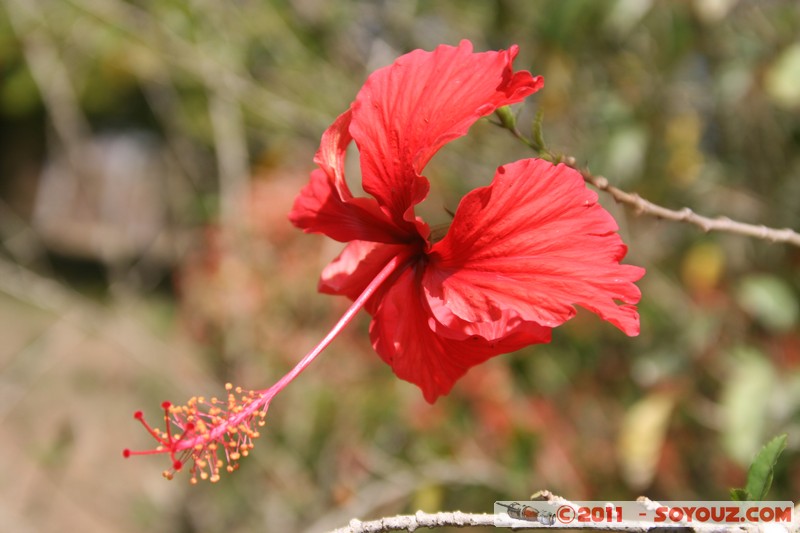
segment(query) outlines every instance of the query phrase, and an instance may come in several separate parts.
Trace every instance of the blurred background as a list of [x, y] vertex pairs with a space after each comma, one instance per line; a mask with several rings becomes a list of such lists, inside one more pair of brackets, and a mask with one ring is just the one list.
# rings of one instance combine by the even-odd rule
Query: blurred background
[[[342, 245], [292, 228], [285, 217], [308, 175], [321, 132], [349, 105], [368, 73], [411, 50], [471, 39], [477, 51], [521, 46], [515, 67], [545, 76], [545, 88], [516, 109], [524, 132], [541, 110], [549, 148], [572, 156], [615, 184], [660, 204], [777, 227], [800, 229], [800, 4], [793, 0], [541, 0], [382, 1], [270, 0], [1, 0], [0, 5], [0, 488], [0, 531], [173, 532], [327, 531], [350, 521], [424, 510], [490, 511], [495, 500], [523, 499], [543, 488], [571, 499], [727, 499], [729, 487], [742, 486], [751, 457], [773, 434], [789, 433], [789, 448], [779, 460], [771, 500], [800, 497], [800, 249], [732, 235], [703, 233], [695, 227], [648, 218], [601, 198], [620, 224], [631, 262], [644, 267], [641, 335], [631, 340], [587, 311], [554, 332], [553, 342], [494, 359], [470, 372], [449, 395], [430, 407], [414, 386], [396, 379], [370, 348], [366, 314], [344, 332], [310, 369], [274, 401], [260, 440], [239, 471], [214, 484], [189, 485], [185, 474], [168, 483], [160, 475], [169, 463], [161, 456], [122, 460], [122, 448], [149, 449], [154, 444], [130, 415], [138, 409], [158, 421], [160, 401], [221, 393], [227, 380], [251, 389], [269, 386], [319, 340], [347, 306], [345, 299], [316, 294], [318, 274]], [[483, 119], [463, 138], [446, 146], [427, 168], [433, 192], [420, 211], [432, 225], [444, 221], [466, 191], [489, 182], [497, 165], [533, 155], [506, 132]]]

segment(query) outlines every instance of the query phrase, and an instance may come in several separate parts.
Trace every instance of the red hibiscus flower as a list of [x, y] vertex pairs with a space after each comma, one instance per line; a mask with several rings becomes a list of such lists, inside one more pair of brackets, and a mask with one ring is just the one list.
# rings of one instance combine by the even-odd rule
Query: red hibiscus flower
[[[421, 173], [434, 154], [446, 143], [464, 134], [475, 121], [500, 107], [518, 102], [543, 87], [543, 79], [511, 68], [518, 49], [473, 54], [471, 44], [464, 40], [458, 47], [440, 46], [434, 52], [414, 51], [370, 76], [351, 106], [324, 134], [315, 160], [318, 166], [296, 201], [289, 218], [297, 227], [348, 243], [342, 254], [323, 270], [319, 290], [352, 298], [353, 303], [322, 341], [279, 381], [265, 390], [246, 390], [227, 384], [224, 398], [192, 397], [184, 406], [163, 402], [164, 431], [150, 426], [138, 410], [134, 416], [157, 442], [155, 450], [123, 451], [123, 455], [169, 454], [172, 467], [163, 474], [169, 478], [191, 461], [190, 480], [218, 480], [223, 470], [234, 471], [253, 446], [273, 398], [308, 366], [363, 307], [373, 316], [370, 333], [375, 350], [399, 377], [418, 385], [429, 402], [447, 393], [468, 369], [496, 355], [550, 340], [551, 329], [573, 317], [576, 304], [592, 311], [630, 335], [638, 335], [639, 321], [635, 306], [641, 295], [634, 283], [645, 273], [642, 268], [618, 263], [627, 253], [612, 216], [601, 207], [576, 170], [537, 159], [526, 159], [499, 167], [492, 183], [464, 196], [443, 239], [432, 242], [429, 227], [413, 210], [428, 194], [429, 182]], [[344, 175], [345, 152], [353, 140], [359, 149], [364, 190], [372, 197], [353, 197]]]
[[[414, 206], [426, 198], [430, 184], [421, 171], [442, 145], [465, 134], [474, 122], [501, 107], [518, 102], [544, 86], [542, 78], [511, 68], [518, 49], [474, 54], [468, 40], [455, 47], [441, 46], [432, 52], [416, 50], [370, 76], [353, 103], [324, 134], [315, 161], [319, 166], [297, 199], [289, 219], [304, 231], [320, 233], [349, 244], [322, 273], [320, 291], [357, 298], [392, 258], [399, 258], [399, 266], [364, 306], [373, 317], [369, 332], [375, 350], [399, 377], [418, 385], [429, 402], [446, 393], [467, 370], [491, 357], [550, 340], [551, 329], [572, 318], [577, 304], [601, 316], [629, 335], [639, 334], [639, 320], [635, 306], [641, 295], [634, 283], [645, 273], [642, 268], [618, 263], [627, 253], [612, 216], [597, 203], [597, 194], [587, 189], [576, 170], [534, 158], [500, 166], [491, 185], [472, 191], [462, 199], [444, 239], [432, 243], [428, 224], [414, 214]], [[345, 153], [352, 140], [359, 148], [363, 188], [372, 198], [354, 197], [346, 184], [344, 173]]]

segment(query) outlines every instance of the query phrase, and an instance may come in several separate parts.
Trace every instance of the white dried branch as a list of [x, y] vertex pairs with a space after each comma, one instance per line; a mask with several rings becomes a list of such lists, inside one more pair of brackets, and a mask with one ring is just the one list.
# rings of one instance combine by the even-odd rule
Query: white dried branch
[[466, 527], [493, 526], [498, 515], [488, 514], [473, 514], [456, 511], [455, 512], [425, 513], [420, 511], [413, 515], [402, 515], [363, 522], [354, 518], [347, 527], [334, 530], [330, 533], [374, 533], [394, 531], [414, 531], [419, 527], [433, 528], [449, 526], [450, 527]]
[[[565, 525], [549, 525], [510, 518], [507, 514], [484, 514], [466, 513], [458, 511], [452, 512], [427, 513], [419, 511], [413, 515], [401, 515], [368, 521], [353, 519], [347, 526], [333, 530], [329, 533], [381, 533], [395, 531], [407, 531], [412, 532], [419, 528], [427, 528], [431, 529], [443, 527], [469, 528], [474, 527], [494, 527], [507, 528], [515, 531], [528, 530], [565, 530]], [[616, 523], [592, 522], [570, 525], [569, 529], [611, 532], [642, 533], [679, 530], [688, 533], [800, 533], [800, 516], [796, 507], [794, 522], [784, 525], [769, 522], [760, 527], [755, 525], [695, 524], [686, 523], [669, 526], [643, 521], [624, 521]], [[576, 504], [549, 491], [541, 491], [531, 497], [532, 499], [576, 507]], [[640, 497], [636, 501], [648, 510], [662, 505], [645, 497]]]
[[409, 499], [419, 488], [421, 480], [426, 484], [450, 486], [465, 486], [478, 485], [498, 491], [503, 491], [502, 473], [496, 463], [489, 457], [473, 457], [467, 460], [460, 460], [457, 464], [450, 461], [431, 461], [411, 466], [404, 464], [376, 450], [372, 450], [369, 462], [373, 468], [374, 480], [362, 486], [346, 506], [334, 509], [316, 517], [314, 521], [303, 525], [303, 533], [311, 533], [325, 530], [327, 524], [343, 523], [352, 517], [374, 514], [377, 509], [383, 509]]
[[[543, 530], [565, 530], [565, 525], [544, 525], [540, 523], [511, 519], [502, 514], [477, 514], [458, 512], [424, 513], [420, 511], [413, 515], [401, 515], [363, 522], [354, 518], [347, 527], [333, 530], [329, 533], [381, 533], [395, 531], [407, 531], [412, 532], [419, 528], [427, 528], [431, 529], [443, 527], [469, 528], [474, 527], [491, 527], [506, 528], [516, 531]], [[588, 523], [570, 528], [591, 531], [635, 533], [647, 533], [651, 531], [680, 529], [682, 533], [728, 533], [759, 532], [757, 527], [748, 528], [740, 525], [725, 526], [715, 525], [682, 526], [670, 528], [663, 525], [643, 522], [629, 522], [623, 521], [618, 523]], [[784, 533], [797, 532], [796, 528], [783, 530]]]

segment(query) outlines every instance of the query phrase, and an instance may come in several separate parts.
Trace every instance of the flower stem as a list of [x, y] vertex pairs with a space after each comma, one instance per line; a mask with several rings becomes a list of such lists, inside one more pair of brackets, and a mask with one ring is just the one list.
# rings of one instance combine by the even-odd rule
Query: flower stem
[[213, 440], [218, 439], [227, 432], [230, 427], [236, 427], [253, 417], [259, 410], [266, 411], [272, 399], [310, 365], [315, 359], [352, 320], [379, 288], [408, 258], [407, 254], [401, 253], [391, 259], [350, 306], [339, 320], [323, 339], [308, 353], [287, 373], [279, 380], [268, 388], [253, 392], [252, 401], [230, 417], [225, 424], [218, 425], [210, 431], [208, 436], [200, 435], [192, 439], [188, 439], [181, 443], [178, 448], [190, 448], [208, 439]]
[[352, 320], [358, 312], [374, 294], [377, 290], [408, 258], [406, 254], [401, 253], [390, 260], [346, 311], [340, 319], [324, 338], [306, 355], [300, 360], [294, 368], [285, 375], [268, 390], [274, 391], [272, 396], [281, 390], [311, 364], [314, 360]]

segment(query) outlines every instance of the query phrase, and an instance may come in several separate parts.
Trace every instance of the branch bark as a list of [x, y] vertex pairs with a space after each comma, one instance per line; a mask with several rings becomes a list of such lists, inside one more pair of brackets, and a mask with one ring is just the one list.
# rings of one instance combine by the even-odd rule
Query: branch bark
[[697, 214], [691, 209], [687, 207], [676, 210], [663, 207], [647, 200], [635, 193], [628, 192], [611, 185], [606, 177], [592, 174], [589, 169], [578, 165], [574, 157], [554, 153], [544, 146], [540, 134], [534, 139], [529, 139], [521, 133], [512, 120], [501, 117], [501, 121], [495, 124], [511, 132], [516, 138], [536, 152], [541, 157], [555, 163], [563, 163], [579, 172], [582, 176], [585, 182], [610, 195], [615, 201], [632, 207], [637, 214], [643, 214], [662, 219], [683, 222], [697, 226], [706, 232], [716, 231], [737, 234], [778, 243], [784, 243], [800, 247], [800, 234], [789, 228], [778, 229], [760, 225], [745, 223], [722, 216], [713, 218]]
[[586, 169], [579, 167], [576, 163], [575, 158], [567, 156], [563, 162], [582, 174], [584, 181], [609, 194], [619, 203], [625, 204], [633, 208], [637, 214], [644, 214], [667, 220], [685, 222], [700, 227], [704, 232], [717, 231], [727, 232], [769, 241], [776, 243], [785, 243], [800, 247], [800, 234], [789, 228], [778, 229], [736, 221], [724, 216], [712, 218], [697, 214], [691, 209], [687, 207], [677, 210], [668, 209], [647, 200], [635, 193], [630, 193], [611, 185], [606, 177], [594, 175]]
[[[377, 533], [395, 531], [414, 531], [419, 527], [433, 528], [449, 526], [454, 527], [465, 527], [494, 526], [495, 520], [499, 515], [487, 514], [471, 514], [458, 511], [452, 512], [443, 512], [431, 514], [420, 511], [413, 515], [401, 515], [383, 518], [377, 520], [364, 522], [354, 518], [347, 527], [334, 530], [330, 533]], [[536, 528], [533, 524], [531, 528]]]
[[[351, 520], [348, 526], [333, 530], [328, 533], [381, 533], [395, 531], [407, 531], [412, 532], [419, 528], [457, 527], [455, 528], [488, 527], [508, 528], [515, 531], [530, 530], [553, 530], [576, 529], [609, 532], [640, 533], [674, 532], [689, 533], [742, 533], [746, 532], [759, 533], [800, 533], [800, 505], [794, 509], [793, 521], [789, 523], [766, 523], [762, 526], [737, 524], [659, 524], [642, 521], [622, 521], [617, 523], [597, 522], [590, 522], [567, 526], [563, 524], [546, 525], [539, 522], [528, 521], [511, 518], [508, 514], [476, 514], [457, 511], [451, 512], [427, 513], [419, 511], [413, 515], [402, 515], [386, 517], [371, 521]], [[577, 507], [575, 503], [545, 490], [532, 495], [531, 500], [539, 500], [562, 505]], [[645, 497], [640, 497], [636, 500], [645, 509], [653, 509], [662, 505]]]

